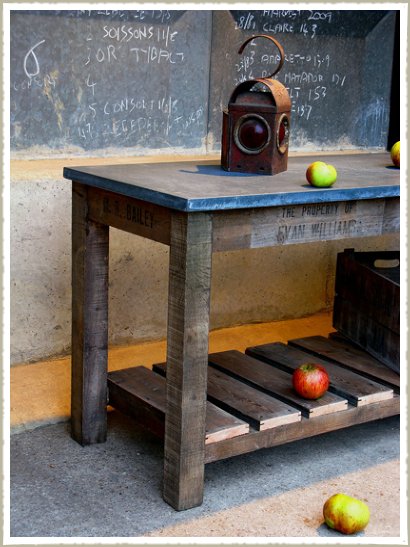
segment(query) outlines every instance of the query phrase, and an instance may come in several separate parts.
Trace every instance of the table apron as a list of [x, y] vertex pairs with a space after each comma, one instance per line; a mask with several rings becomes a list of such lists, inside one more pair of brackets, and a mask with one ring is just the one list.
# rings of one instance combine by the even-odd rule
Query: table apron
[[213, 217], [213, 252], [222, 251], [324, 241], [369, 236], [375, 236], [399, 231], [400, 225], [400, 219], [399, 198], [380, 199], [318, 203], [263, 208], [215, 213]]
[[[292, 205], [212, 212], [212, 252], [276, 246], [372, 236], [398, 232], [400, 228], [400, 197]], [[97, 188], [88, 187], [88, 216], [90, 220], [111, 226], [170, 246], [171, 216], [180, 212], [144, 201]], [[196, 211], [181, 214], [196, 215]]]
[[171, 210], [145, 201], [124, 196], [120, 194], [91, 187], [88, 187], [88, 216], [91, 220], [104, 224], [168, 245], [170, 244], [171, 215]]

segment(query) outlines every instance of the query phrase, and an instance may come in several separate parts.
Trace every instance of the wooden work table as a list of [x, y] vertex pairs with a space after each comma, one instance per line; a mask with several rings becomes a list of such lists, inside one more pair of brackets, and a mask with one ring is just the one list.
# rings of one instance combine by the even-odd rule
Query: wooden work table
[[[164, 435], [164, 499], [179, 511], [202, 504], [205, 463], [230, 456], [399, 413], [398, 389], [394, 378], [381, 378], [384, 373], [376, 374], [384, 386], [376, 388], [358, 378], [356, 394], [344, 391], [339, 385], [349, 382], [338, 369], [334, 388], [328, 399], [309, 407], [297, 401], [288, 406], [290, 395], [279, 394], [277, 400], [267, 396], [300, 359], [299, 349], [292, 349], [292, 364], [281, 353], [283, 348], [253, 348], [248, 355], [231, 352], [208, 357], [208, 342], [212, 252], [379, 235], [399, 231], [399, 170], [390, 167], [389, 155], [385, 153], [326, 156], [326, 161], [336, 166], [338, 181], [331, 189], [316, 189], [306, 184], [305, 171], [310, 157], [290, 157], [288, 171], [274, 176], [261, 176], [225, 173], [215, 161], [75, 167], [64, 168], [64, 177], [73, 181], [72, 238], [73, 289], [72, 310], [72, 436], [82, 444], [104, 442], [106, 435], [107, 381], [110, 404], [136, 416]], [[107, 378], [109, 225], [170, 246], [167, 347], [167, 366], [158, 365], [156, 373], [138, 366], [136, 373], [119, 371]], [[222, 387], [227, 400], [237, 379], [242, 377], [241, 390], [250, 401], [253, 392], [271, 418], [264, 421], [255, 416], [247, 421], [232, 415], [228, 434], [223, 433], [227, 410], [236, 403], [227, 401], [218, 407]], [[281, 371], [269, 380], [273, 387], [261, 385], [257, 395], [258, 379], [268, 376], [264, 368], [270, 359], [281, 364]], [[280, 405], [284, 406], [280, 420], [275, 419]], [[249, 368], [259, 377], [247, 378]], [[211, 431], [207, 422], [212, 420], [217, 426]], [[372, 368], [366, 377], [374, 378]]]

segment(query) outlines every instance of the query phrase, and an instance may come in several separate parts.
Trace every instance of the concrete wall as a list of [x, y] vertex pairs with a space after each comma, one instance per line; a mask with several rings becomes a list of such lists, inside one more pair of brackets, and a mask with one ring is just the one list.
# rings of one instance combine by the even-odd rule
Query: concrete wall
[[[91, 163], [113, 163], [113, 158], [77, 159], [68, 158], [57, 160], [12, 160], [11, 165], [11, 243], [11, 363], [34, 361], [53, 356], [69, 353], [71, 330], [71, 183], [62, 177], [63, 166]], [[211, 311], [211, 329], [251, 322], [269, 321], [305, 316], [332, 307], [336, 253], [349, 246], [358, 250], [399, 249], [399, 235], [381, 237], [313, 244], [291, 245], [283, 247], [214, 254]], [[166, 334], [168, 247], [113, 229], [110, 244], [110, 343], [116, 345], [164, 338]], [[122, 162], [142, 161], [142, 158], [123, 158]], [[170, 160], [166, 157], [155, 157], [155, 161]]]

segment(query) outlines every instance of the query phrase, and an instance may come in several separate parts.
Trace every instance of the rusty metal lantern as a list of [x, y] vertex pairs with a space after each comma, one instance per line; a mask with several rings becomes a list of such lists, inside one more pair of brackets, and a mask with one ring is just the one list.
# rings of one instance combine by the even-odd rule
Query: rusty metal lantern
[[253, 173], [270, 175], [279, 173], [287, 169], [290, 123], [290, 117], [291, 103], [289, 95], [285, 87], [272, 77], [282, 68], [284, 61], [284, 52], [282, 46], [273, 37], [266, 35], [256, 35], [246, 40], [237, 52], [241, 54], [248, 43], [256, 38], [266, 38], [272, 41], [278, 49], [280, 54], [280, 61], [275, 71], [268, 77], [245, 81], [236, 87], [229, 100], [228, 109], [223, 112], [221, 164], [225, 170], [233, 172]]

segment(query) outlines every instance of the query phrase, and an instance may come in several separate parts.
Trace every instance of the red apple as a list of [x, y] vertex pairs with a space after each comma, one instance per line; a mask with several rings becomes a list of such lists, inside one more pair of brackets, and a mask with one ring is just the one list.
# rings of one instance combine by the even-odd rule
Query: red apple
[[328, 390], [329, 384], [329, 377], [325, 368], [318, 364], [312, 363], [305, 363], [300, 366], [293, 372], [292, 379], [293, 386], [296, 392], [302, 397], [306, 399], [318, 399]]
[[397, 141], [392, 147], [390, 151], [391, 158], [393, 163], [395, 166], [400, 168], [400, 141]]
[[337, 176], [337, 172], [334, 166], [321, 161], [315, 161], [308, 166], [306, 173], [306, 178], [309, 183], [313, 186], [323, 188], [332, 186], [336, 182]]

